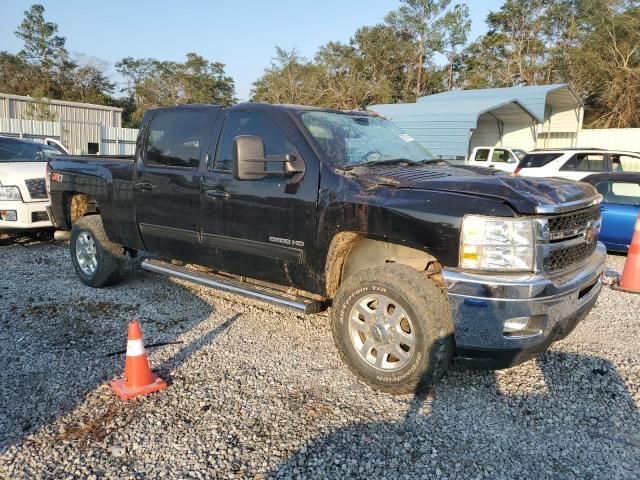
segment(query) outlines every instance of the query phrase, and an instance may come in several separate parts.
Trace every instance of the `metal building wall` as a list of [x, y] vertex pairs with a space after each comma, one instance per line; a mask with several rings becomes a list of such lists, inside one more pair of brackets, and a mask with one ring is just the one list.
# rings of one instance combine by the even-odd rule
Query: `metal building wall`
[[23, 120], [7, 118], [0, 118], [0, 135], [27, 139], [43, 143], [45, 138], [52, 138], [58, 140], [60, 139], [60, 124], [57, 122], [50, 122], [31, 120]]
[[[0, 93], [0, 120], [3, 121], [1, 132], [14, 135], [19, 134], [26, 138], [39, 139], [51, 137], [61, 141], [73, 154], [84, 154], [102, 151], [102, 127], [115, 128], [121, 128], [122, 109], [113, 107], [55, 100], [39, 100], [33, 98]], [[49, 126], [44, 125], [53, 123], [57, 124], [55, 131]], [[120, 138], [114, 136], [113, 141]]]
[[53, 121], [66, 120], [87, 123], [96, 123], [104, 126], [121, 127], [122, 112], [120, 108], [72, 102], [67, 102], [54, 100], [44, 101], [31, 98], [4, 94], [0, 94], [0, 117], [4, 118], [25, 119], [33, 119], [34, 113], [47, 112]]
[[[0, 118], [0, 135], [26, 139], [42, 143], [47, 138], [52, 138], [61, 141], [69, 150], [71, 154], [87, 154], [84, 142], [88, 140], [98, 144], [98, 153], [105, 155], [133, 155], [135, 151], [135, 146], [138, 130], [118, 127], [106, 127], [84, 123], [72, 124], [61, 122], [54, 122]], [[68, 129], [70, 124], [73, 129]]]
[[138, 131], [137, 129], [110, 127], [101, 127], [101, 138], [100, 153], [104, 155], [134, 155]]

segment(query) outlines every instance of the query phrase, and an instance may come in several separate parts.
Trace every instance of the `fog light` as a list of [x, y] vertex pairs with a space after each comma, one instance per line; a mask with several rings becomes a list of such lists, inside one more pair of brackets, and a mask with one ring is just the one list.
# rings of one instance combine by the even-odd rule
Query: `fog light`
[[526, 330], [529, 322], [529, 317], [515, 317], [517, 318], [512, 318], [505, 321], [503, 332], [505, 334], [510, 334]]
[[0, 219], [4, 221], [17, 221], [17, 211], [13, 210], [0, 210]]
[[541, 334], [545, 329], [547, 319], [547, 315], [535, 315], [527, 317], [515, 317], [505, 321], [503, 329], [503, 335], [506, 337], [512, 337], [533, 336]]

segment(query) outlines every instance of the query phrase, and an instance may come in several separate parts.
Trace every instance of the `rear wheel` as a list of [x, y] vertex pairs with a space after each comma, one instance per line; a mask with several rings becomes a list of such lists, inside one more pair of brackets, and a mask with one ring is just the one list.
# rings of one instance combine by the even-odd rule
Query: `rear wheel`
[[454, 350], [453, 327], [447, 296], [434, 282], [423, 274], [407, 266], [394, 264], [361, 270], [344, 281], [333, 302], [331, 316], [334, 339], [343, 358], [352, 371], [362, 380], [375, 389], [396, 394], [406, 394], [427, 390], [441, 377], [451, 362]]
[[73, 226], [70, 241], [70, 252], [73, 265], [78, 276], [82, 282], [89, 286], [97, 288], [115, 284], [119, 281], [124, 255], [123, 247], [108, 240], [100, 215], [91, 215], [80, 218]]

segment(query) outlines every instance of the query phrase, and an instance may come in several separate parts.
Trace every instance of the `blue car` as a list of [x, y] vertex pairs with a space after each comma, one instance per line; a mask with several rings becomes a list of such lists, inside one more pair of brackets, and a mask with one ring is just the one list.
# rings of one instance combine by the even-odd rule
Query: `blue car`
[[601, 206], [603, 223], [601, 232], [598, 239], [605, 244], [608, 250], [619, 252], [627, 252], [633, 236], [635, 223], [640, 211], [640, 173], [620, 172], [622, 173], [606, 173], [590, 175], [582, 180], [593, 185], [603, 197]]

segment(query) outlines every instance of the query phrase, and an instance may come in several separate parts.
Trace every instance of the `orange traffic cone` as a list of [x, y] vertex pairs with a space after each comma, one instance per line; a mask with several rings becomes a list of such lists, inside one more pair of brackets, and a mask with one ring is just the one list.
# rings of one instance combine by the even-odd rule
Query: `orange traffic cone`
[[640, 293], [640, 213], [636, 222], [631, 244], [629, 248], [628, 253], [619, 287], [615, 288], [618, 290], [630, 293]]
[[140, 395], [144, 395], [150, 393], [166, 388], [166, 382], [151, 372], [146, 352], [144, 348], [140, 326], [138, 320], [134, 320], [129, 323], [124, 378], [111, 381], [110, 384], [112, 388], [122, 399], [127, 400]]

